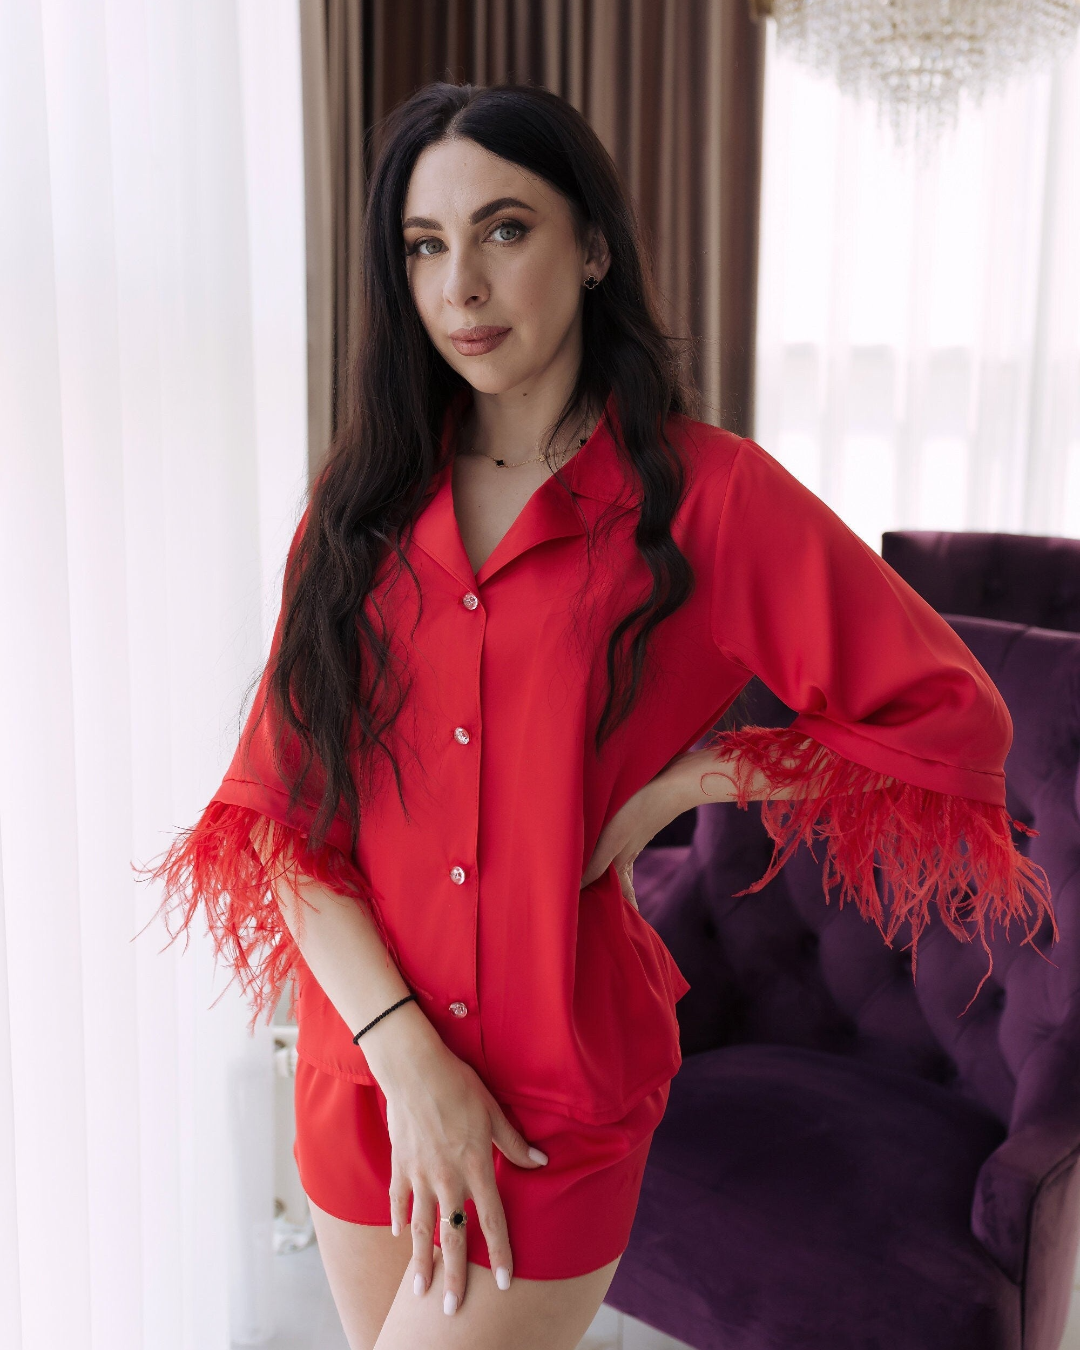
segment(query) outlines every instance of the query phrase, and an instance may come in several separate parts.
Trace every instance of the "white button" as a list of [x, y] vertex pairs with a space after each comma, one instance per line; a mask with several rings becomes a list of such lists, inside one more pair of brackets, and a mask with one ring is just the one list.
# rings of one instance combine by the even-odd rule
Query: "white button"
[[454, 866], [450, 872], [450, 879], [456, 884], [463, 884], [466, 875], [463, 868], [459, 866]]
[[449, 1011], [454, 1015], [458, 1017], [463, 1017], [467, 1015], [468, 1009], [465, 1003], [458, 1001], [449, 1005]]
[[466, 728], [460, 727], [456, 727], [454, 733], [456, 740], [463, 745], [468, 744], [470, 740], [470, 735]]
[[473, 592], [467, 592], [462, 598], [462, 602], [468, 609], [473, 610], [478, 606], [479, 602], [478, 598]]

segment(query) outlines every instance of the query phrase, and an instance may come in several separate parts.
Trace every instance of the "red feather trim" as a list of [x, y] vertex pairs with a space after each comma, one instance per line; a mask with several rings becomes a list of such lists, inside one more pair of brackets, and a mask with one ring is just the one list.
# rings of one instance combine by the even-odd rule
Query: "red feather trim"
[[[311, 851], [305, 834], [274, 820], [261, 845], [265, 862], [250, 840], [255, 825], [267, 826], [268, 818], [256, 809], [213, 800], [193, 827], [180, 833], [160, 862], [152, 867], [136, 869], [142, 878], [163, 883], [164, 897], [153, 918], [162, 918], [171, 936], [166, 948], [189, 928], [199, 908], [204, 909], [216, 956], [231, 968], [254, 1012], [247, 1028], [252, 1032], [260, 1014], [265, 1012], [268, 1025], [287, 981], [292, 980], [291, 995], [294, 1000], [299, 967], [304, 960], [274, 896], [274, 885], [282, 878], [295, 888], [297, 873], [322, 883], [335, 892], [364, 901], [390, 956], [391, 944], [372, 898], [346, 854], [329, 844]], [[174, 933], [168, 921], [172, 914], [179, 915], [180, 927]], [[302, 933], [303, 907], [297, 910]]]
[[[1015, 849], [1009, 824], [1032, 837], [1038, 833], [1012, 818], [1004, 807], [911, 785], [859, 765], [791, 728], [748, 727], [713, 734], [706, 746], [731, 761], [736, 804], [746, 810], [750, 800], [762, 799], [762, 821], [776, 848], [767, 872], [739, 895], [756, 892], [772, 880], [802, 842], [812, 849], [815, 838], [825, 841], [823, 883], [826, 894], [839, 885], [839, 905], [852, 900], [865, 920], [875, 922], [889, 946], [905, 919], [911, 923], [912, 979], [916, 972], [918, 938], [929, 921], [930, 904], [935, 903], [947, 928], [960, 940], [972, 940], [963, 924], [973, 920], [990, 962], [971, 1003], [994, 968], [986, 927], [1003, 922], [1007, 937], [1010, 920], [1032, 918], [1023, 943], [1031, 943], [1044, 918], [1050, 917], [1055, 942], [1058, 934], [1046, 871]], [[887, 920], [875, 877], [875, 861], [891, 901]]]

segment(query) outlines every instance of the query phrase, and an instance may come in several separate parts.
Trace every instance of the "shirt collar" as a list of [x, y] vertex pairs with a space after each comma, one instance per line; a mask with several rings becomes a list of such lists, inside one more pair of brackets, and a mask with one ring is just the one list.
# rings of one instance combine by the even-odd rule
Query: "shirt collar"
[[445, 412], [441, 438], [442, 466], [435, 475], [433, 494], [414, 523], [412, 540], [468, 588], [482, 584], [521, 553], [548, 540], [585, 533], [585, 524], [565, 488], [570, 487], [576, 495], [601, 503], [622, 502], [629, 507], [633, 499], [613, 433], [619, 426], [613, 390], [608, 396], [602, 414], [589, 438], [561, 470], [562, 484], [550, 477], [535, 490], [502, 539], [475, 575], [469, 562], [455, 516], [452, 493], [452, 436], [471, 393], [467, 387], [454, 394]]

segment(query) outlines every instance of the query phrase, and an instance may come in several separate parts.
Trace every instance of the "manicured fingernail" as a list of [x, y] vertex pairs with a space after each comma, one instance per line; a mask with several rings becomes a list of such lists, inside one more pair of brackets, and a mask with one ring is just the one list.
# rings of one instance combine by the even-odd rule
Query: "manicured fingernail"
[[400, 1229], [398, 1221], [395, 1217], [392, 1221], [392, 1233], [395, 1237], [400, 1235]]
[[451, 1291], [446, 1291], [444, 1296], [443, 1307], [444, 1313], [448, 1314], [452, 1314], [456, 1311], [458, 1304], [458, 1298], [456, 1294]]
[[414, 1276], [414, 1280], [413, 1284], [414, 1294], [420, 1295], [425, 1292], [425, 1281], [422, 1273], [418, 1271]]
[[528, 1150], [528, 1156], [534, 1161], [540, 1163], [548, 1163], [548, 1157], [540, 1150], [532, 1146]]
[[496, 1279], [498, 1287], [502, 1290], [507, 1290], [510, 1285], [510, 1273], [508, 1268], [504, 1266], [499, 1266], [496, 1272]]

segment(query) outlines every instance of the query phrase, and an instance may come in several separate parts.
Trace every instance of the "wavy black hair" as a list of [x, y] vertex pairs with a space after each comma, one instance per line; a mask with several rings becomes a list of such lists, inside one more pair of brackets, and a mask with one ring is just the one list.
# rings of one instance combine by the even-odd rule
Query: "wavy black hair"
[[634, 541], [653, 578], [649, 594], [615, 624], [607, 645], [607, 695], [595, 734], [596, 752], [637, 699], [650, 632], [690, 597], [694, 571], [671, 535], [671, 523], [685, 488], [684, 466], [664, 434], [668, 413], [697, 414], [698, 397], [682, 368], [681, 346], [688, 341], [663, 331], [646, 249], [616, 166], [590, 125], [569, 102], [541, 86], [432, 83], [420, 89], [388, 115], [382, 146], [371, 174], [363, 227], [359, 310], [343, 418], [312, 490], [310, 505], [286, 569], [278, 639], [267, 673], [267, 692], [278, 710], [278, 761], [284, 764], [284, 739], [293, 738], [291, 781], [294, 805], [314, 768], [321, 800], [311, 828], [311, 843], [319, 847], [336, 816], [344, 811], [356, 849], [366, 786], [376, 753], [389, 758], [401, 798], [401, 771], [385, 739], [408, 693], [390, 658], [388, 632], [361, 607], [389, 550], [413, 574], [402, 548], [438, 471], [444, 413], [466, 383], [434, 347], [415, 308], [404, 263], [403, 210], [413, 166], [425, 147], [452, 138], [464, 138], [544, 179], [570, 204], [577, 240], [584, 244], [591, 228], [602, 231], [612, 260], [601, 286], [583, 291], [582, 359], [576, 384], [547, 442], [548, 455], [562, 427], [613, 396], [622, 434], [619, 453], [641, 496]]

